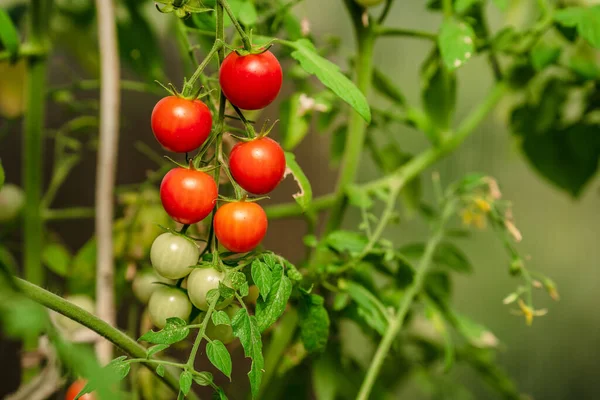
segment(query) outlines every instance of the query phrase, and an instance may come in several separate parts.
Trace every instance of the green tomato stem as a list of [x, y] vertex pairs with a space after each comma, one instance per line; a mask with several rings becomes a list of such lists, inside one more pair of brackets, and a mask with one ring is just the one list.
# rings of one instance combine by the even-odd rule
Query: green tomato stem
[[[177, 394], [179, 387], [178, 378], [167, 372], [164, 377], [161, 377], [155, 372], [153, 360], [146, 360], [146, 349], [139, 344], [124, 333], [92, 314], [56, 295], [34, 284], [22, 279], [16, 278], [15, 282], [22, 293], [32, 300], [73, 320], [92, 330], [107, 339], [126, 353], [135, 358], [144, 359], [141, 363], [154, 373], [161, 379]], [[199, 400], [195, 394], [190, 393], [189, 398]]]
[[390, 37], [395, 36], [399, 36], [406, 37], [423, 39], [433, 41], [437, 41], [437, 35], [434, 33], [423, 31], [410, 29], [396, 28], [380, 27], [376, 27], [376, 34], [383, 37], [386, 36]]
[[239, 34], [242, 40], [244, 47], [245, 51], [251, 51], [252, 49], [249, 37], [239, 23], [232, 11], [227, 1], [225, 0], [218, 0], [219, 6], [223, 8], [230, 18]]
[[205, 334], [206, 329], [209, 321], [213, 312], [218, 301], [217, 301], [210, 304], [208, 310], [205, 315], [192, 348], [191, 352], [186, 365], [190, 370], [194, 370], [194, 364], [197, 353], [200, 345]]
[[208, 64], [216, 54], [220, 51], [223, 46], [222, 40], [218, 39], [214, 42], [214, 45], [200, 65], [199, 65], [190, 79], [185, 83], [182, 93], [185, 98], [192, 95], [197, 82], [201, 79], [202, 74], [204, 70]]

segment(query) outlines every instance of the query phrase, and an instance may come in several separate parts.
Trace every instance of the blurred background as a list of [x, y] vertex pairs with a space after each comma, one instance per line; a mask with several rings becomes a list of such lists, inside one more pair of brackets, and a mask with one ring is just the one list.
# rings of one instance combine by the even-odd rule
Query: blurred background
[[[512, 315], [501, 300], [518, 284], [508, 274], [509, 259], [498, 240], [488, 231], [482, 230], [460, 244], [475, 266], [474, 276], [457, 276], [454, 299], [458, 310], [487, 326], [500, 340], [503, 347], [498, 361], [516, 381], [521, 391], [537, 399], [600, 399], [600, 356], [600, 314], [596, 308], [600, 303], [600, 247], [598, 241], [600, 230], [600, 193], [597, 179], [593, 180], [579, 199], [575, 200], [546, 181], [533, 170], [519, 153], [506, 126], [509, 98], [486, 121], [462, 147], [424, 176], [425, 197], [431, 197], [430, 172], [439, 171], [443, 183], [449, 183], [470, 172], [480, 172], [493, 176], [499, 181], [504, 198], [513, 202], [515, 221], [524, 238], [518, 248], [530, 257], [529, 266], [554, 278], [561, 296], [560, 302], [550, 304], [543, 295], [538, 296], [538, 306], [549, 307], [548, 315], [534, 320], [533, 327], [527, 327], [522, 318]], [[123, 91], [118, 184], [139, 183], [154, 164], [133, 148], [136, 141], [142, 141], [160, 153], [149, 126], [149, 116], [159, 96]], [[411, 38], [380, 39], [375, 52], [376, 65], [395, 79], [411, 103], [418, 104], [420, 97], [419, 71], [421, 62], [428, 54], [431, 44]], [[295, 8], [297, 15], [307, 18], [317, 38], [333, 35], [340, 37], [342, 54], [351, 52], [354, 39], [341, 0], [306, 0]], [[328, 193], [335, 187], [336, 172], [329, 162], [329, 138], [313, 129], [310, 135], [296, 150], [297, 158], [311, 181], [316, 195]], [[483, 58], [475, 58], [459, 71], [458, 120], [486, 95], [492, 84], [490, 69]], [[93, 206], [95, 156], [91, 152], [70, 177], [54, 203], [58, 206]], [[303, 220], [271, 222], [265, 245], [294, 261], [302, 256], [301, 240], [305, 230]], [[441, 16], [426, 11], [422, 0], [396, 1], [388, 21], [391, 26], [433, 31], [439, 26]], [[20, 123], [1, 119], [0, 126], [6, 132], [0, 143], [0, 153], [7, 175], [7, 182], [20, 183], [21, 145]], [[156, 22], [166, 60], [167, 74], [177, 84], [183, 72], [170, 28], [148, 2], [148, 12]], [[49, 81], [53, 86], [89, 75], [86, 69], [74, 62], [69, 54], [58, 48], [52, 59]], [[81, 220], [51, 225], [73, 250], [81, 247], [93, 232], [93, 220]], [[8, 71], [2, 63], [0, 74], [0, 105], [5, 109], [18, 103], [21, 89], [18, 71]], [[427, 237], [426, 225], [417, 218], [403, 218], [400, 226], [387, 232], [387, 237], [398, 243], [412, 242]], [[479, 400], [495, 397], [472, 372], [459, 366], [450, 373], [450, 377], [466, 384]], [[0, 346], [2, 378], [0, 386], [8, 387], [19, 374], [15, 374], [16, 353], [10, 343], [4, 342]], [[423, 135], [408, 128], [400, 128], [392, 134], [409, 150], [416, 151], [427, 146]], [[415, 375], [398, 395], [399, 399], [430, 399]], [[516, 25], [526, 22], [527, 13], [501, 15], [496, 9], [489, 9], [490, 23], [496, 28], [507, 21]], [[273, 193], [271, 203], [290, 201], [295, 189], [293, 183], [287, 181]], [[57, 107], [49, 106], [46, 126], [57, 128], [66, 118]], [[360, 173], [359, 181], [371, 180], [377, 173], [369, 158], [365, 156]], [[352, 228], [359, 220], [359, 214], [351, 210], [345, 223]], [[265, 112], [265, 118], [278, 119], [276, 104]], [[50, 167], [52, 160], [51, 148], [47, 145], [45, 163]], [[372, 349], [365, 347], [363, 354], [365, 364], [370, 360]], [[0, 0], [1, 7], [15, 2]], [[287, 98], [284, 92], [277, 101]], [[346, 58], [336, 60], [344, 65]]]

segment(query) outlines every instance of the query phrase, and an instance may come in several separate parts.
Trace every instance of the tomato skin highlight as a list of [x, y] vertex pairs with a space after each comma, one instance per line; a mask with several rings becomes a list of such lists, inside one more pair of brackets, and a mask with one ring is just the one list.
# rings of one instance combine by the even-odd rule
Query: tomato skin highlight
[[214, 231], [217, 238], [224, 247], [233, 252], [242, 253], [249, 252], [259, 245], [266, 233], [268, 224], [267, 216], [261, 206], [256, 203], [250, 202], [232, 202], [221, 206], [217, 211], [214, 218]]
[[151, 118], [151, 126], [155, 137], [160, 144], [167, 150], [178, 153], [190, 152], [201, 146], [206, 140], [210, 134], [212, 126], [212, 116], [208, 107], [201, 100], [188, 100], [174, 96], [169, 96], [160, 100], [154, 107]]
[[[84, 387], [88, 383], [84, 380], [80, 379], [71, 384], [66, 393], [65, 400], [74, 400], [75, 398]], [[84, 395], [79, 398], [81, 400], [95, 400], [93, 393], [89, 393]]]
[[161, 183], [160, 190], [160, 194], [162, 205], [169, 216], [176, 221], [183, 224], [193, 224], [202, 220], [211, 213], [215, 205], [218, 195], [217, 185], [211, 176], [201, 171], [183, 168], [178, 167], [173, 169], [166, 174]]
[[224, 59], [219, 72], [219, 78], [221, 87], [226, 97], [233, 105], [246, 110], [256, 110], [264, 108], [274, 101], [279, 93], [282, 85], [283, 73], [278, 60], [269, 50], [259, 54], [253, 54], [242, 56], [233, 51]]
[[270, 192], [277, 187], [283, 178], [286, 167], [286, 162], [284, 153], [280, 145], [275, 141], [267, 137], [252, 140], [252, 141], [239, 143], [234, 146], [230, 154], [229, 165], [233, 177], [240, 186], [247, 191], [254, 194], [265, 194]]

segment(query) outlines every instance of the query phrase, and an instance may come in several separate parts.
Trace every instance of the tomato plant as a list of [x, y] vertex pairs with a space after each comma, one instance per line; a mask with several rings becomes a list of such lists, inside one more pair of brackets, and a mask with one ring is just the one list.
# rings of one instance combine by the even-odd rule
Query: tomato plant
[[[70, 385], [67, 391], [65, 398], [65, 400], [74, 400], [82, 389], [84, 388], [86, 384], [86, 380], [77, 380]], [[81, 396], [80, 395], [79, 399], [84, 400], [94, 400], [94, 396], [91, 394], [85, 394]]]
[[214, 230], [216, 237], [223, 246], [231, 251], [241, 253], [249, 252], [258, 246], [266, 234], [268, 222], [266, 214], [260, 205], [252, 202], [235, 202], [225, 204], [218, 209], [215, 215], [214, 222]]
[[199, 100], [189, 100], [175, 96], [169, 96], [162, 99], [157, 103], [152, 112], [151, 121], [152, 130], [159, 143], [166, 149], [175, 152], [181, 153], [190, 152], [200, 147], [206, 140], [210, 133], [212, 125], [212, 117], [209, 109], [204, 103]]
[[267, 50], [256, 54], [241, 55], [233, 50], [224, 60], [219, 71], [219, 81], [224, 94], [233, 105], [245, 110], [256, 110], [264, 108], [275, 100], [281, 88], [283, 75], [281, 67], [275, 55]]
[[[6, 116], [0, 127], [0, 325], [3, 338], [22, 340], [24, 373], [17, 399], [42, 389], [47, 397], [62, 390], [61, 384], [82, 376], [68, 390], [67, 399], [86, 391], [82, 398], [151, 400], [157, 398], [350, 399], [398, 398], [414, 391], [414, 398], [480, 398], [477, 377], [499, 398], [516, 400], [524, 397], [511, 375], [524, 376], [513, 361], [496, 363], [500, 340], [492, 331], [523, 338], [522, 331], [468, 307], [474, 297], [485, 311], [493, 302], [506, 304], [529, 325], [548, 312], [539, 306], [540, 293], [559, 300], [556, 282], [533, 266], [544, 262], [541, 249], [521, 244], [519, 191], [489, 176], [501, 148], [516, 148], [538, 176], [575, 199], [585, 192], [600, 166], [599, 118], [600, 68], [598, 62], [600, 7], [584, 1], [430, 0], [418, 3], [389, 0], [347, 0], [321, 3], [304, 0], [250, 0], [64, 1], [34, 0], [26, 7], [18, 2], [0, 10], [0, 70], [8, 73], [0, 77], [0, 112]], [[474, 272], [482, 253], [490, 264], [504, 264], [517, 287], [495, 277], [478, 275], [477, 285], [455, 287], [456, 279]], [[492, 143], [493, 153], [473, 151], [472, 134], [499, 141], [486, 117], [512, 135], [513, 147]], [[470, 237], [484, 228], [495, 234], [507, 256], [501, 257]], [[21, 173], [12, 159], [13, 130], [22, 127]], [[524, 378], [538, 399], [559, 395], [554, 389]], [[539, 223], [546, 229], [568, 222], [555, 215]], [[84, 219], [93, 219], [94, 235], [87, 236]], [[487, 173], [463, 173], [475, 164]], [[98, 159], [94, 172], [83, 160]], [[508, 181], [512, 164], [499, 172]], [[567, 393], [570, 397], [589, 398], [589, 393]], [[353, 29], [352, 37], [332, 23]], [[461, 379], [466, 366], [475, 374]], [[20, 187], [8, 182], [22, 176]]]
[[174, 220], [183, 224], [191, 224], [199, 222], [208, 216], [214, 208], [217, 197], [217, 187], [215, 182], [211, 176], [204, 172], [192, 169], [178, 168], [174, 168], [165, 175], [160, 186], [160, 195], [163, 206], [165, 210]]
[[286, 166], [285, 156], [283, 151], [278, 143], [267, 137], [236, 144], [230, 153], [229, 166], [233, 177], [240, 186], [245, 190], [254, 194], [265, 194], [271, 192], [280, 182], [283, 178]]

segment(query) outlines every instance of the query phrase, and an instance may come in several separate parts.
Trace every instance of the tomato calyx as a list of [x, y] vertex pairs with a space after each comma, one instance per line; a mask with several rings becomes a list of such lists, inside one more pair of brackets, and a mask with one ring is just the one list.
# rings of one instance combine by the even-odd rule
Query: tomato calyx
[[270, 50], [274, 43], [278, 41], [278, 39], [274, 38], [269, 41], [265, 44], [257, 46], [252, 45], [251, 51], [243, 48], [231, 48], [231, 50], [236, 52], [239, 56], [255, 55], [259, 55], [264, 53]]
[[264, 200], [270, 199], [270, 197], [268, 196], [250, 197], [246, 194], [241, 197], [242, 198], [236, 199], [231, 198], [225, 196], [219, 195], [218, 200], [219, 201], [226, 203], [247, 202], [251, 203], [258, 202]]
[[206, 242], [206, 240], [205, 239], [197, 238], [187, 235], [187, 234], [174, 229], [165, 227], [159, 224], [158, 227], [162, 229], [165, 233], [169, 233], [173, 235], [181, 237], [196, 245], [195, 241], [196, 242]]
[[180, 91], [170, 82], [165, 85], [161, 82], [157, 80], [154, 81], [171, 95], [183, 99], [191, 101], [201, 99], [209, 95], [213, 90], [204, 91], [204, 86], [201, 86], [195, 90], [194, 90], [188, 95], [185, 94], [187, 85], [187, 81], [184, 77], [184, 90]]

